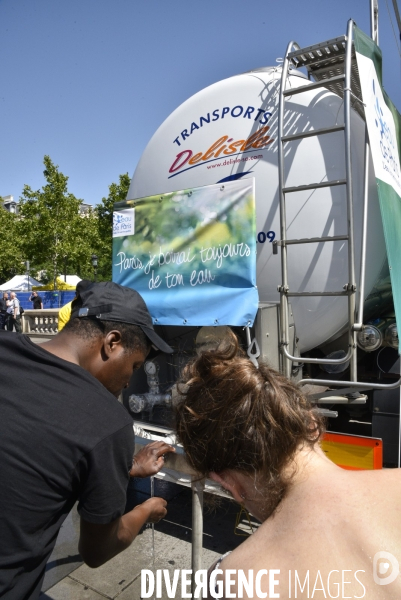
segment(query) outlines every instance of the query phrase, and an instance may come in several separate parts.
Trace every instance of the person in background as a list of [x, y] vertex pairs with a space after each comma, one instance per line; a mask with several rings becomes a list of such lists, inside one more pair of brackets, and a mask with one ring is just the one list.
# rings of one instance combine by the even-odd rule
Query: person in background
[[30, 300], [33, 304], [33, 309], [37, 310], [42, 309], [43, 309], [43, 302], [42, 298], [38, 295], [36, 291], [33, 291], [29, 298], [29, 302]]
[[0, 299], [0, 329], [2, 330], [6, 329], [7, 315], [7, 309], [8, 293], [6, 292], [5, 291]]
[[37, 600], [40, 594], [47, 561], [54, 547], [60, 527], [77, 501], [80, 518], [79, 551], [84, 561], [92, 568], [98, 567], [130, 546], [144, 524], [148, 522], [157, 522], [166, 515], [166, 500], [153, 496], [124, 515], [129, 477], [153, 476], [164, 464], [164, 455], [175, 450], [163, 441], [150, 444], [133, 458], [135, 443], [132, 418], [118, 399], [119, 393], [126, 387], [134, 371], [140, 368], [152, 347], [170, 354], [174, 351], [154, 332], [151, 317], [141, 296], [133, 290], [110, 282], [91, 284], [88, 289], [80, 292], [73, 305], [72, 316], [63, 330], [44, 343], [36, 344], [25, 335], [0, 334], [0, 354], [2, 362], [0, 393], [0, 599], [5, 600]]
[[7, 327], [8, 331], [13, 331], [14, 326], [17, 333], [21, 333], [22, 329], [21, 324], [20, 305], [19, 301], [15, 292], [10, 292], [10, 300], [7, 301], [7, 312], [8, 316], [7, 323]]
[[[322, 417], [309, 403], [297, 386], [261, 361], [258, 369], [239, 348], [236, 338], [232, 337], [214, 351], [205, 351], [185, 368], [180, 400], [176, 408], [177, 433], [191, 465], [201, 476], [210, 478], [219, 483], [234, 499], [262, 524], [256, 531], [230, 554], [223, 556], [209, 571], [210, 597], [355, 598], [390, 600], [401, 597], [401, 580], [398, 574], [398, 566], [401, 562], [401, 522], [400, 518], [401, 474], [399, 469], [368, 471], [347, 471], [331, 462], [320, 447], [319, 441], [324, 431]], [[241, 595], [239, 572], [249, 575], [250, 569], [253, 575], [253, 589]], [[295, 572], [304, 589], [296, 588]], [[381, 561], [383, 554], [392, 561]], [[227, 577], [234, 583], [226, 587]], [[380, 581], [380, 574], [388, 576]]]
[[89, 280], [83, 279], [76, 285], [76, 291], [74, 299], [66, 304], [59, 310], [58, 319], [58, 331], [61, 331], [69, 320], [71, 315], [71, 310], [72, 302], [76, 299], [79, 292], [85, 290], [92, 282]]

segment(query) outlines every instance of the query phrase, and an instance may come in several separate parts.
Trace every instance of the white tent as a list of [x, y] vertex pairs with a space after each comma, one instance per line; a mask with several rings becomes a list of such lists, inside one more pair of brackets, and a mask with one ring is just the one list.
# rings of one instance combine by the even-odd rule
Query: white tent
[[31, 276], [30, 275], [28, 280], [28, 275], [24, 274], [25, 275], [15, 275], [12, 279], [5, 283], [0, 285], [0, 290], [5, 291], [31, 291], [33, 286], [39, 286], [43, 285]]

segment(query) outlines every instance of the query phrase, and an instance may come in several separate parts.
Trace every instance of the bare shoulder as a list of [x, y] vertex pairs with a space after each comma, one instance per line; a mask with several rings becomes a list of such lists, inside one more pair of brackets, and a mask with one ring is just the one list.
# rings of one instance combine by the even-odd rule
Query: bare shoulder
[[[377, 511], [377, 506], [381, 507], [377, 515], [383, 517], [386, 521], [397, 520], [396, 524], [398, 529], [401, 528], [401, 521], [400, 517], [401, 505], [401, 469], [382, 469], [384, 470], [367, 472], [360, 475], [361, 484], [361, 488], [360, 492], [364, 494], [365, 498], [370, 499], [374, 505], [372, 508], [373, 512]], [[356, 493], [359, 493], [358, 487]]]
[[261, 557], [268, 558], [274, 562], [306, 548], [313, 554], [320, 547], [322, 531], [329, 532], [333, 539], [337, 539], [339, 545], [348, 545], [353, 536], [362, 542], [364, 537], [363, 532], [368, 530], [382, 532], [401, 540], [401, 469], [386, 469], [366, 472], [344, 471], [339, 469], [316, 479], [300, 489], [300, 493], [290, 494], [275, 514], [262, 524], [254, 534], [236, 549], [222, 562], [225, 569], [235, 568], [238, 564], [252, 565], [261, 561]]
[[[332, 471], [309, 481], [284, 500], [280, 509], [259, 527], [255, 533], [223, 560], [220, 566], [225, 575], [229, 572], [260, 573], [274, 572], [278, 582], [276, 591], [280, 591], [281, 597], [290, 597], [290, 587], [295, 585], [295, 573], [303, 585], [309, 573], [312, 588], [321, 577], [325, 584], [334, 576], [329, 573], [351, 574], [349, 579], [337, 585], [348, 585], [348, 597], [364, 597], [370, 600], [377, 599], [377, 587], [373, 579], [373, 557], [378, 556], [384, 550], [401, 563], [401, 469], [386, 469], [374, 472]], [[394, 581], [393, 587], [380, 596], [384, 599], [400, 597], [400, 585]], [[261, 582], [263, 592], [268, 592], [268, 579], [265, 575]], [[309, 598], [314, 596], [299, 594], [299, 598]], [[365, 586], [367, 595], [362, 595]]]
[[372, 494], [379, 494], [383, 500], [388, 499], [395, 499], [401, 503], [401, 498], [400, 494], [401, 488], [401, 469], [395, 468], [390, 469], [384, 469], [372, 471], [361, 471], [356, 473], [352, 473], [356, 486], [366, 487]]

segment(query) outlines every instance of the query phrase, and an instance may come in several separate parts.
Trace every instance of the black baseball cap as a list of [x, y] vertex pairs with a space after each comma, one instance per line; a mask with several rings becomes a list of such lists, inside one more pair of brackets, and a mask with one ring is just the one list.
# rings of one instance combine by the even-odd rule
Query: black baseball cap
[[94, 318], [104, 321], [113, 321], [131, 324], [139, 326], [153, 345], [159, 350], [170, 354], [174, 352], [172, 348], [156, 334], [154, 330], [151, 316], [143, 299], [139, 293], [132, 289], [113, 282], [100, 282], [98, 283], [92, 283], [83, 289], [77, 289], [77, 297], [72, 303], [72, 307], [71, 318], [79, 317], [80, 318]]
[[84, 279], [82, 279], [77, 283], [76, 288], [76, 296], [78, 296], [80, 292], [84, 290], [88, 287], [94, 283], [90, 280]]

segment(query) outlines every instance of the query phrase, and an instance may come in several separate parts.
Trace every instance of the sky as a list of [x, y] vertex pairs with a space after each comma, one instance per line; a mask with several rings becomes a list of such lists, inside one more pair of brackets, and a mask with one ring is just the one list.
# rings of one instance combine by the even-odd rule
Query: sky
[[[69, 191], [86, 203], [97, 204], [108, 194], [108, 186], [126, 172], [132, 177], [138, 161], [150, 138], [168, 115], [190, 96], [214, 82], [259, 67], [276, 65], [276, 59], [282, 57], [289, 41], [293, 40], [303, 47], [346, 34], [347, 19], [352, 18], [362, 30], [370, 35], [370, 15], [369, 0], [302, 0], [254, 0], [250, 3], [243, 0], [60, 0], [0, 0], [0, 195], [19, 198], [25, 183], [35, 190], [44, 186], [43, 157], [47, 154], [68, 178]], [[391, 0], [379, 0], [379, 41], [383, 54], [383, 84], [394, 103], [401, 111], [401, 79], [399, 39]]]

